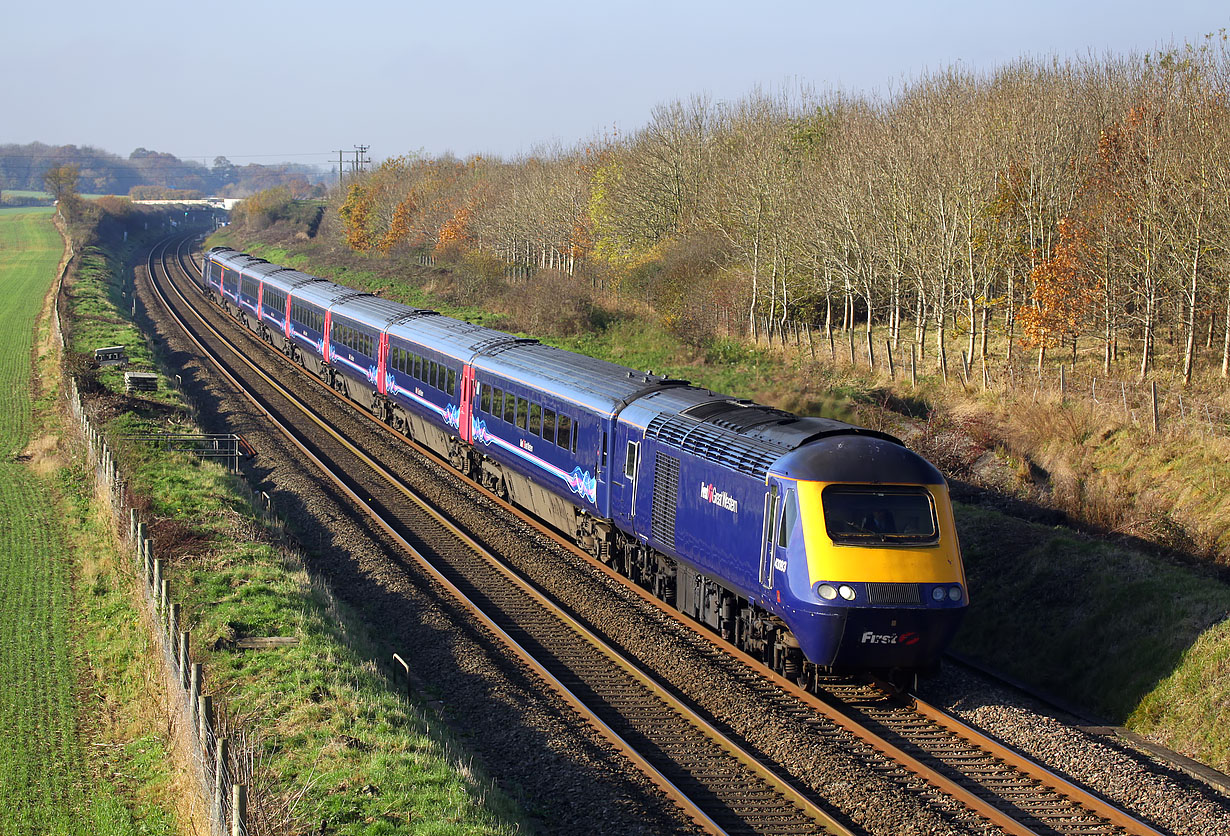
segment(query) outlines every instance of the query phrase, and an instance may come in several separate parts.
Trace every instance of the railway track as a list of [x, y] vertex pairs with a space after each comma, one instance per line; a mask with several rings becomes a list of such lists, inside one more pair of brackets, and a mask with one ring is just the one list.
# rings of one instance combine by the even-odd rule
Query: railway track
[[[710, 832], [846, 832], [854, 832], [802, 791], [796, 779], [761, 761], [674, 696], [675, 687], [656, 679], [550, 602], [532, 584], [507, 568], [493, 569], [499, 560], [472, 543], [425, 503], [406, 502], [410, 489], [348, 442], [336, 436], [330, 441], [312, 443], [322, 467], [351, 474], [363, 469], [380, 475], [357, 486], [336, 475], [331, 478], [392, 533], [411, 532], [404, 540], [415, 560], [438, 559], [440, 577], [462, 598], [478, 602], [496, 635], [529, 665], [539, 664], [539, 675], [618, 747], [642, 751], [628, 756]], [[904, 787], [926, 782], [923, 794], [944, 797], [938, 804], [963, 805], [969, 816], [956, 816], [973, 831], [1023, 834], [1156, 834], [1154, 829], [942, 713], [911, 698], [902, 699], [868, 682], [831, 678], [820, 695], [808, 693], [702, 632], [713, 653], [751, 671], [735, 673], [757, 696], [824, 737], [853, 736], [877, 769]], [[183, 328], [207, 333], [202, 346], [213, 343], [222, 366], [243, 366], [240, 353], [198, 314], [198, 326], [189, 326], [188, 298], [202, 299], [191, 288], [186, 296], [162, 297], [169, 312], [178, 308]], [[600, 564], [595, 565], [673, 619], [675, 612]], [[268, 391], [248, 396], [270, 405], [290, 396], [266, 376]], [[173, 262], [186, 279], [190, 270], [180, 249]], [[166, 249], [159, 257], [163, 274], [171, 276]], [[526, 522], [541, 529], [532, 519], [509, 508]], [[271, 413], [286, 408], [261, 406]], [[149, 275], [156, 275], [153, 255]]]
[[[176, 288], [167, 294], [157, 276], [170, 277], [166, 248], [151, 253], [149, 267], [152, 284], [166, 310], [229, 379], [257, 404], [321, 471], [402, 546], [406, 554], [449, 591], [505, 647], [690, 815], [704, 832], [781, 834], [854, 833], [804, 792], [706, 720], [659, 681], [579, 621], [438, 512], [410, 486], [335, 431], [313, 409], [249, 361], [201, 316], [192, 323], [188, 298]], [[306, 434], [297, 428], [306, 420], [316, 429]]]

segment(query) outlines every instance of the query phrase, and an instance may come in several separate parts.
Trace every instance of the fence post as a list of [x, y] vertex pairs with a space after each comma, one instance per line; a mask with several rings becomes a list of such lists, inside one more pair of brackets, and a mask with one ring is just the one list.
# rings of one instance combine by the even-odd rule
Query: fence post
[[154, 558], [153, 563], [153, 581], [151, 591], [153, 595], [154, 608], [156, 613], [160, 612], [160, 603], [159, 594], [162, 588], [162, 563], [161, 559]]
[[1125, 420], [1130, 422], [1131, 418], [1131, 415], [1126, 394], [1126, 386], [1125, 382], [1121, 381], [1121, 391], [1123, 404], [1125, 415]]
[[[190, 670], [189, 693], [189, 707], [190, 717], [194, 732], [200, 733], [200, 707], [199, 702], [202, 678], [202, 668], [200, 663], [192, 663]], [[203, 743], [203, 736], [199, 738]]]
[[916, 345], [911, 342], [910, 363], [910, 369], [911, 389], [916, 388], [917, 376], [917, 356]]
[[207, 762], [209, 751], [209, 737], [212, 725], [212, 695], [199, 695], [197, 709], [198, 715], [198, 725], [201, 747]]
[[236, 783], [232, 787], [232, 819], [231, 836], [247, 836], [247, 800], [246, 785]]
[[892, 344], [890, 339], [885, 339], [886, 351], [886, 356], [890, 378], [895, 380], [895, 367], [892, 349]]
[[1061, 399], [1066, 397], [1066, 380], [1065, 365], [1061, 363], [1059, 367], [1059, 384]]
[[[190, 639], [190, 631], [183, 630], [179, 634], [179, 675], [181, 686], [186, 689], [191, 687]], [[176, 605], [177, 611], [180, 605]]]
[[868, 360], [869, 370], [874, 372], [875, 368], [875, 360], [874, 355], [872, 334], [869, 328], [866, 333], [866, 337]]
[[214, 801], [215, 821], [224, 822], [224, 810], [228, 748], [228, 742], [226, 738], [219, 738], [216, 742], [214, 780]]
[[1150, 385], [1152, 409], [1152, 423], [1153, 433], [1157, 434], [1160, 428], [1159, 419], [1159, 414], [1157, 396], [1156, 381], [1151, 381]]

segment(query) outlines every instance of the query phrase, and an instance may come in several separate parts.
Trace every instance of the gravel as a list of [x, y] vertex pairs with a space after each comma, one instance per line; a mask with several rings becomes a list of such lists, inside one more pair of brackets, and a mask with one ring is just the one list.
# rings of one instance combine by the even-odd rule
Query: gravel
[[942, 676], [925, 682], [919, 695], [970, 725], [1029, 755], [1056, 773], [1122, 807], [1158, 829], [1179, 836], [1213, 836], [1230, 833], [1230, 796], [1216, 787], [1192, 777], [1123, 740], [1085, 731], [1078, 720], [1053, 710], [1014, 689], [1002, 687], [984, 676], [950, 664]]

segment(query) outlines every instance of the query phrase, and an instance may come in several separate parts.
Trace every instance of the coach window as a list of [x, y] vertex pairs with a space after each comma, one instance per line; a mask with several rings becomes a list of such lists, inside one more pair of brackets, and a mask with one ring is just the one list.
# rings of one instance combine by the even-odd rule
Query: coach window
[[516, 426], [520, 429], [525, 430], [527, 426], [527, 420], [529, 404], [528, 399], [519, 397], [516, 400], [517, 405], [516, 420]]
[[491, 414], [491, 394], [490, 387], [485, 385], [479, 384], [480, 390], [480, 403], [479, 410], [484, 413]]
[[502, 389], [497, 388], [493, 388], [492, 397], [492, 404], [490, 414], [497, 419], [502, 419], [503, 413], [504, 394]]
[[529, 410], [529, 432], [534, 435], [541, 436], [542, 424], [541, 406], [536, 403], [531, 403]]
[[554, 443], [556, 439], [556, 415], [554, 411], [544, 407], [543, 411], [542, 426], [542, 437], [548, 441]]
[[447, 372], [447, 393], [451, 396], [455, 394], [456, 378], [456, 373], [454, 369], [448, 367]]
[[516, 400], [512, 393], [505, 392], [503, 418], [503, 420], [509, 424], [515, 424], [516, 416]]
[[572, 429], [570, 417], [561, 413], [558, 417], [557, 434], [557, 441], [558, 445], [566, 450], [572, 449]]

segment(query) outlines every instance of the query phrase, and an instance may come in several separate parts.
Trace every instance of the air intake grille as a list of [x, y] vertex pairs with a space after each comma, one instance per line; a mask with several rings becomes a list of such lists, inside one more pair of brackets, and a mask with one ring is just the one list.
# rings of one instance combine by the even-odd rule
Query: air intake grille
[[871, 604], [921, 604], [920, 588], [917, 583], [868, 583], [868, 596]]
[[673, 549], [675, 545], [675, 527], [678, 502], [679, 459], [658, 452], [655, 458], [655, 470], [651, 530], [654, 538], [668, 548]]

